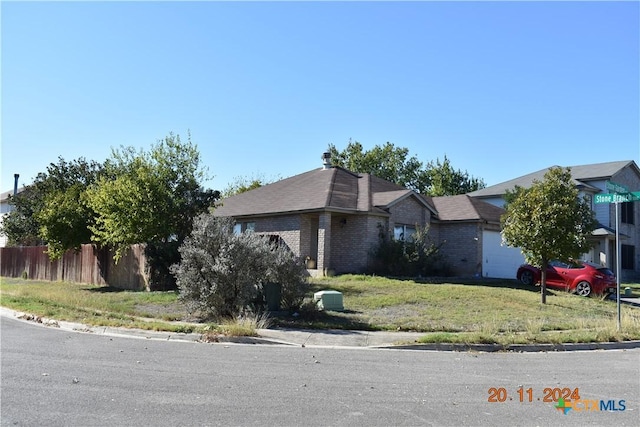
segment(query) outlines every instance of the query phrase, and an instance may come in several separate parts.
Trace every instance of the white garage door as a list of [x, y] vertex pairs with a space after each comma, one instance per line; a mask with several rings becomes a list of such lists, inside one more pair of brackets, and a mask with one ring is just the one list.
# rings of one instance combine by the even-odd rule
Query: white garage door
[[514, 248], [501, 244], [501, 236], [499, 232], [493, 231], [483, 231], [483, 238], [482, 252], [483, 256], [483, 277], [498, 278], [515, 279], [517, 269], [524, 261], [524, 257], [519, 248]]

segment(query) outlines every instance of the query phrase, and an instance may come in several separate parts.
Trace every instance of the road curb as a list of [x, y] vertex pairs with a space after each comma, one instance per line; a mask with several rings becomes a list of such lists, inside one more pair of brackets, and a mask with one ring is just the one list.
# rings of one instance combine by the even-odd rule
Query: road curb
[[[336, 342], [310, 345], [307, 342], [314, 333], [320, 334], [328, 332], [323, 330], [314, 331], [310, 330], [301, 331], [295, 330], [291, 332], [304, 332], [308, 334], [302, 343], [292, 341], [282, 338], [260, 336], [250, 337], [238, 337], [219, 335], [210, 335], [198, 333], [185, 333], [109, 327], [95, 327], [82, 324], [45, 318], [5, 308], [0, 306], [0, 317], [9, 317], [14, 319], [47, 327], [59, 328], [66, 331], [132, 338], [172, 341], [229, 344], [274, 345], [304, 347], [316, 347], [362, 349], [415, 350], [450, 352], [511, 352], [515, 353], [530, 352], [588, 351], [599, 350], [622, 350], [640, 348], [640, 340], [619, 342], [584, 343], [542, 344], [518, 344], [506, 345], [492, 344], [414, 343], [382, 344], [376, 345], [367, 344], [363, 345], [353, 345], [353, 339], [347, 339], [348, 343], [336, 344]], [[362, 337], [363, 331], [352, 331], [352, 335]], [[340, 331], [342, 336], [350, 336], [350, 331]], [[281, 330], [280, 332], [286, 335], [286, 331]], [[395, 340], [390, 338], [390, 343]]]
[[546, 344], [514, 344], [510, 345], [488, 344], [450, 344], [446, 343], [430, 344], [404, 344], [389, 346], [379, 346], [376, 348], [393, 349], [418, 350], [444, 351], [455, 352], [550, 352], [573, 351], [614, 350], [622, 350], [640, 348], [640, 341], [625, 341], [622, 342], [582, 343]]

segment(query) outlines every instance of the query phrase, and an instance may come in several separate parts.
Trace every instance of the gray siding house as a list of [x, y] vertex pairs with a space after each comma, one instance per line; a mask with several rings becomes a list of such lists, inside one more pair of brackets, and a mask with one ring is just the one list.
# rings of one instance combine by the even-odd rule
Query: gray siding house
[[[1, 227], [5, 217], [7, 215], [13, 210], [13, 206], [9, 203], [10, 197], [16, 195], [24, 190], [24, 187], [18, 189], [18, 184], [19, 174], [14, 174], [14, 186], [13, 190], [4, 192], [0, 194], [0, 227]], [[8, 242], [8, 237], [0, 231], [0, 247], [6, 247]]]
[[[640, 170], [633, 160], [620, 161], [574, 166], [570, 166], [572, 178], [581, 195], [585, 196], [590, 203], [599, 225], [592, 235], [593, 248], [582, 256], [584, 260], [597, 263], [608, 267], [615, 271], [617, 266], [615, 245], [616, 209], [615, 204], [594, 204], [596, 194], [609, 193], [606, 183], [611, 182], [623, 185], [633, 192], [640, 191]], [[640, 279], [640, 207], [637, 202], [626, 202], [619, 205], [618, 219], [621, 249], [620, 253], [621, 261], [621, 280], [627, 282]], [[504, 207], [505, 201], [504, 196], [508, 190], [512, 190], [517, 186], [528, 188], [536, 181], [542, 181], [545, 174], [550, 168], [546, 168], [511, 180], [469, 193], [470, 197], [487, 202], [498, 207]]]

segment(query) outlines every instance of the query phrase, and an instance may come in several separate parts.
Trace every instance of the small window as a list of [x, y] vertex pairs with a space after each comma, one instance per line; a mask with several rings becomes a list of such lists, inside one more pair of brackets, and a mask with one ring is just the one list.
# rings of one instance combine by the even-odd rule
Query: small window
[[396, 225], [394, 228], [394, 239], [400, 241], [404, 241], [411, 242], [416, 231], [414, 227], [403, 225]]
[[242, 230], [242, 223], [236, 223], [235, 225], [234, 223], [233, 231], [235, 235], [237, 235], [241, 234]]
[[632, 202], [624, 202], [620, 204], [621, 212], [621, 222], [623, 223], [630, 224], [634, 224], [634, 203]]
[[630, 245], [626, 245], [622, 244], [621, 247], [621, 268], [623, 269], [634, 270], [635, 268], [634, 262], [635, 256], [635, 246]]
[[236, 235], [240, 234], [243, 232], [251, 232], [255, 231], [255, 223], [253, 222], [246, 222], [244, 223], [238, 223], [234, 224], [233, 231]]

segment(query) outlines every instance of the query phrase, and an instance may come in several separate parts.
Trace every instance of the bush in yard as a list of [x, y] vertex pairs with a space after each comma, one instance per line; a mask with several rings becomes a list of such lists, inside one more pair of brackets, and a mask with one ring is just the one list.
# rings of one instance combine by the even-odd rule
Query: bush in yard
[[372, 252], [372, 261], [369, 268], [373, 274], [411, 277], [441, 275], [446, 274], [447, 268], [439, 252], [440, 246], [433, 244], [428, 237], [428, 227], [421, 227], [416, 225], [415, 233], [406, 240], [397, 240], [389, 238], [384, 232], [381, 226], [379, 235], [380, 239], [379, 245]]
[[233, 233], [234, 220], [227, 218], [219, 218], [209, 214], [203, 214], [194, 220], [193, 231], [180, 248], [181, 262], [172, 267], [180, 293], [180, 298], [191, 308], [216, 318], [224, 318], [235, 317], [248, 311], [259, 311], [264, 309], [264, 301], [260, 301], [265, 283], [279, 283], [282, 289], [280, 302], [287, 308], [292, 308], [304, 295], [308, 286], [306, 272], [302, 263], [285, 245], [271, 242], [269, 238], [253, 232], [238, 234]]
[[302, 305], [305, 294], [311, 289], [307, 277], [307, 273], [305, 265], [295, 257], [288, 247], [283, 243], [279, 241], [272, 244], [271, 250], [269, 254], [269, 259], [267, 275], [271, 282], [276, 283], [280, 285], [280, 300], [281, 308], [287, 310], [296, 310]]

